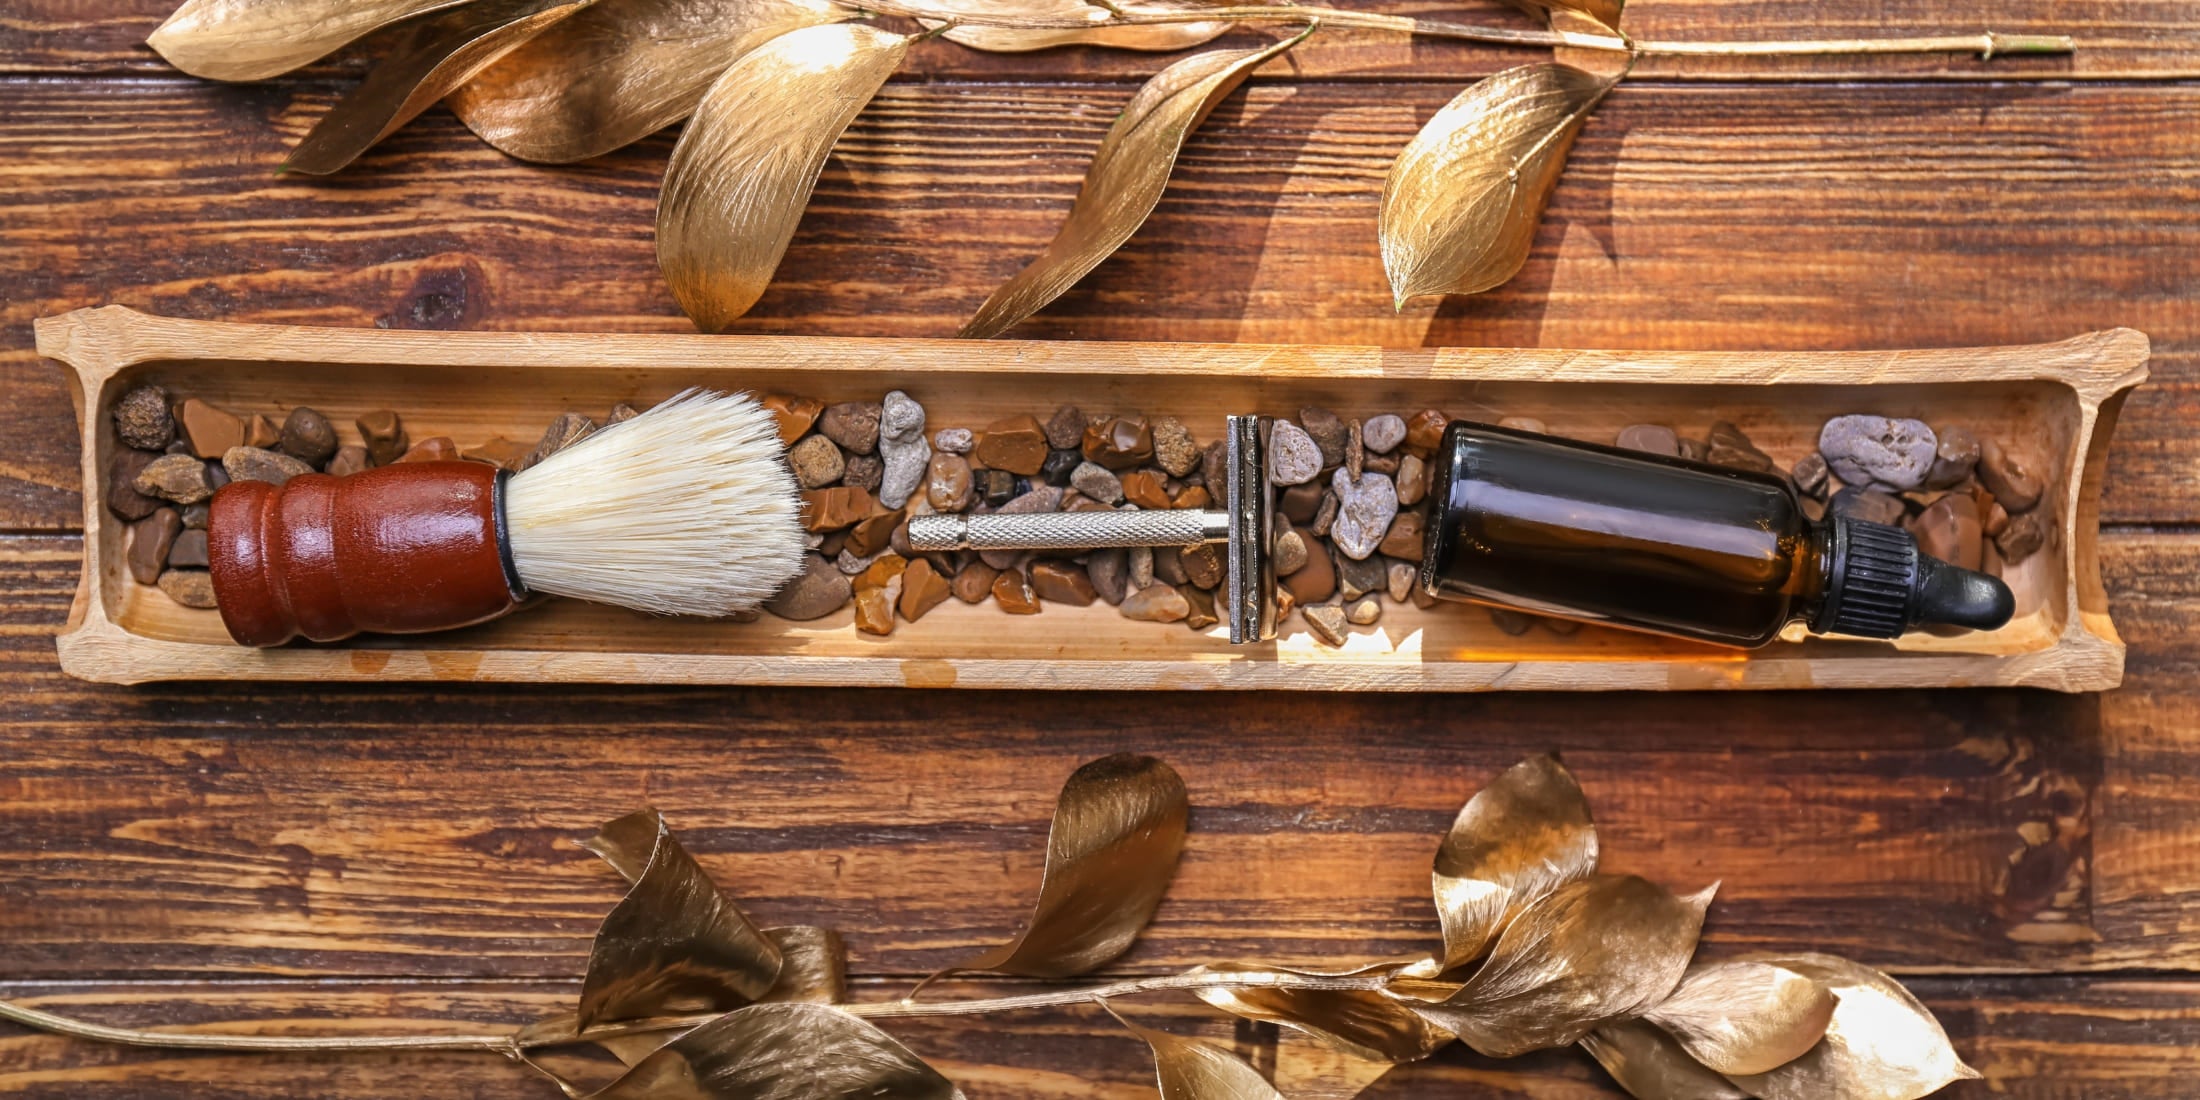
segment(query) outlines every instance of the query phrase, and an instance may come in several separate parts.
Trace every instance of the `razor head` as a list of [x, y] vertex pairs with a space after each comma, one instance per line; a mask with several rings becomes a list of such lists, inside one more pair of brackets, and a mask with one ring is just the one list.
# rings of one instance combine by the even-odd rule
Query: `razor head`
[[1271, 549], [1274, 536], [1272, 487], [1265, 455], [1274, 420], [1265, 416], [1233, 415], [1227, 421], [1227, 480], [1225, 504], [1229, 518], [1229, 536], [1227, 546], [1227, 610], [1232, 644], [1251, 644], [1274, 639], [1277, 629], [1276, 580]]

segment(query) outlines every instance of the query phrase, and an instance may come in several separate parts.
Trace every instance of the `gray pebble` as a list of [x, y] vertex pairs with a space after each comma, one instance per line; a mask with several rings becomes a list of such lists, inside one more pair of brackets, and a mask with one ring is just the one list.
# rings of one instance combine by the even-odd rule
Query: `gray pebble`
[[1937, 440], [1931, 428], [1922, 421], [1869, 415], [1848, 415], [1832, 418], [1822, 428], [1818, 447], [1833, 475], [1846, 485], [1902, 491], [1920, 486], [1930, 471], [1936, 458]]
[[1069, 486], [1085, 497], [1110, 505], [1119, 504], [1123, 499], [1123, 487], [1119, 476], [1104, 467], [1092, 462], [1082, 462], [1070, 472]]
[[1670, 427], [1654, 424], [1634, 424], [1622, 429], [1618, 435], [1615, 445], [1624, 449], [1671, 457], [1678, 456], [1680, 452], [1680, 443], [1677, 433]]
[[1132, 547], [1127, 550], [1126, 557], [1127, 587], [1131, 590], [1143, 590], [1155, 583], [1155, 570], [1153, 549], [1149, 547]]
[[1301, 613], [1317, 640], [1331, 647], [1342, 647], [1348, 635], [1346, 614], [1342, 608], [1334, 605], [1312, 605], [1301, 608]]
[[933, 435], [933, 445], [937, 450], [951, 454], [966, 455], [973, 449], [975, 441], [974, 434], [970, 428], [942, 428]]
[[1387, 592], [1395, 602], [1403, 603], [1409, 600], [1418, 582], [1418, 568], [1412, 564], [1393, 560], [1387, 567]]
[[1099, 598], [1111, 605], [1120, 605], [1129, 591], [1129, 577], [1128, 554], [1123, 548], [1107, 548], [1093, 551], [1086, 559], [1087, 574]]
[[1363, 444], [1368, 451], [1378, 454], [1387, 454], [1402, 443], [1406, 434], [1406, 427], [1402, 418], [1394, 414], [1382, 414], [1365, 421], [1362, 426]]
[[814, 620], [829, 614], [843, 606], [852, 598], [852, 585], [849, 579], [822, 556], [812, 553], [805, 555], [804, 568], [764, 605], [766, 610], [781, 618], [796, 621]]
[[1338, 500], [1338, 511], [1329, 531], [1329, 537], [1340, 552], [1350, 559], [1365, 559], [1375, 552], [1397, 514], [1399, 502], [1395, 487], [1388, 477], [1366, 472], [1356, 482], [1347, 478], [1340, 468], [1332, 478], [1331, 487]]
[[923, 407], [902, 391], [894, 390], [884, 397], [879, 425], [878, 448], [883, 464], [878, 500], [887, 509], [903, 508], [922, 484], [931, 458], [931, 450], [924, 433], [926, 416]]
[[1268, 444], [1268, 464], [1271, 481], [1280, 486], [1300, 485], [1312, 481], [1320, 472], [1324, 464], [1322, 452], [1307, 432], [1291, 422], [1278, 420], [1274, 423]]

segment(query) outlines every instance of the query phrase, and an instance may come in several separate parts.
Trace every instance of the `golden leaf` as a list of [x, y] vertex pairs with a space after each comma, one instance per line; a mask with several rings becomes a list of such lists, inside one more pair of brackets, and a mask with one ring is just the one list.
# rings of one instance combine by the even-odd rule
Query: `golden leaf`
[[1039, 897], [1030, 921], [1014, 940], [943, 971], [980, 969], [1031, 977], [1059, 978], [1085, 973], [1121, 955], [1149, 921], [1175, 871], [1184, 841], [1189, 801], [1181, 778], [1166, 764], [1154, 758], [1126, 753], [1098, 759], [1080, 766], [1062, 787], [1051, 826]]
[[506, 53], [595, 0], [476, 0], [464, 6], [412, 23], [360, 85], [338, 102], [293, 149], [284, 163], [285, 169], [313, 174], [330, 174], [340, 169]]
[[148, 44], [179, 70], [203, 78], [232, 81], [253, 81], [279, 75], [318, 59], [372, 31], [410, 17], [463, 4], [471, 0], [186, 0], [148, 39]]
[[1811, 954], [1758, 960], [1794, 971], [1828, 986], [1837, 1000], [1822, 1042], [1796, 1060], [1764, 1074], [1733, 1076], [1734, 1083], [1761, 1100], [1818, 1100], [1829, 1096], [1848, 1100], [1917, 1100], [1953, 1082], [1980, 1076], [1957, 1056], [1936, 1018], [1903, 987], [1881, 972], [1838, 957]]
[[1069, 215], [1043, 253], [989, 297], [958, 335], [971, 339], [996, 336], [1058, 297], [1122, 245], [1146, 219], [1160, 199], [1185, 139], [1255, 67], [1297, 44], [1313, 31], [1311, 26], [1297, 36], [1257, 50], [1217, 50], [1175, 61], [1145, 83], [1104, 136]]
[[581, 991], [577, 1023], [583, 1030], [602, 1022], [672, 1013], [728, 1009], [757, 1000], [773, 990], [783, 966], [783, 951], [724, 896], [653, 811], [643, 811], [608, 824], [594, 846], [622, 854], [610, 859], [616, 867], [629, 862], [634, 830], [644, 821], [655, 824], [652, 854], [628, 893], [606, 918], [596, 936]]
[[1749, 1100], [1748, 1095], [1719, 1075], [1691, 1059], [1673, 1038], [1654, 1026], [1637, 1020], [1608, 1023], [1583, 1037], [1579, 1042], [1625, 1090], [1640, 1100]]
[[1344, 976], [1395, 970], [1400, 963], [1393, 961], [1347, 971], [1326, 974], [1275, 967], [1217, 964], [1193, 968], [1192, 974], [1213, 973], [1222, 984], [1194, 988], [1195, 995], [1212, 1006], [1246, 1019], [1274, 1023], [1301, 1031], [1329, 1047], [1365, 1060], [1396, 1063], [1424, 1060], [1455, 1037], [1380, 991], [1283, 989], [1226, 983], [1229, 977], [1248, 975], [1263, 977], [1279, 975]]
[[1103, 1001], [1103, 1007], [1133, 1034], [1148, 1043], [1154, 1056], [1161, 1100], [1283, 1100], [1280, 1093], [1252, 1067], [1230, 1052], [1205, 1041], [1172, 1035], [1131, 1023]]
[[[1065, 28], [1024, 28], [919, 20], [929, 27], [949, 26], [942, 36], [961, 45], [993, 52], [1024, 52], [1075, 44], [1164, 52], [1183, 49], [1209, 42], [1229, 29], [1228, 22], [1095, 26], [1089, 29]], [[1107, 8], [1080, 0], [946, 0], [926, 6], [952, 15], [1040, 21], [1084, 20], [1098, 24], [1112, 17]]]
[[858, 1096], [880, 1100], [960, 1100], [962, 1094], [953, 1084], [880, 1029], [837, 1008], [802, 1004], [763, 1004], [737, 1009], [692, 1029], [635, 1064], [623, 1077], [593, 1094], [594, 1100], [836, 1100]]
[[1417, 1010], [1485, 1055], [1503, 1057], [1569, 1044], [1606, 1022], [1631, 1017], [1664, 1000], [1678, 984], [1695, 949], [1711, 888], [1686, 899], [1637, 876], [1598, 876], [1569, 883], [1524, 910], [1507, 925], [1487, 960], [1463, 986], [1404, 977], [1388, 987], [1400, 996], [1433, 1002], [1412, 1005]]
[[602, 155], [650, 135], [690, 115], [710, 84], [736, 59], [784, 32], [852, 17], [854, 12], [823, 0], [621, 0], [599, 4], [540, 34], [478, 74], [450, 97], [449, 106], [477, 136], [507, 154], [533, 162], [568, 163]]
[[[1609, 33], [1617, 29], [1625, 0], [1507, 0], [1514, 6], [1530, 13], [1542, 16], [1548, 22], [1560, 24], [1564, 15], [1579, 15], [1594, 23], [1602, 32]], [[1559, 29], [1588, 31], [1588, 27], [1563, 26]]]
[[1767, 1072], [1796, 1059], [1817, 1044], [1825, 1033], [1835, 1007], [1835, 997], [1825, 985], [1792, 970], [1765, 962], [1738, 961], [1693, 965], [1671, 996], [1645, 1013], [1645, 1018], [1668, 1031], [1694, 1060], [1724, 1075], [1747, 1075]]
[[791, 30], [748, 52], [727, 68], [704, 96], [674, 149], [660, 195], [656, 226], [659, 264], [674, 296], [697, 325], [706, 332], [722, 331], [756, 302], [781, 260], [834, 142], [898, 66], [914, 39], [863, 25], [829, 24]]
[[1380, 212], [1380, 237], [1385, 266], [1398, 306], [1425, 294], [1481, 292], [1506, 282], [1525, 264], [1543, 211], [1579, 128], [1617, 81], [1569, 66], [1545, 63], [1506, 70], [1469, 87], [1430, 120], [1397, 159], [1387, 179]]
[[1593, 873], [1598, 859], [1598, 840], [1586, 800], [1575, 778], [1554, 755], [1524, 759], [1474, 795], [1458, 813], [1439, 849], [1432, 873], [1432, 886], [1444, 940], [1443, 970], [1450, 971], [1481, 956], [1503, 928], [1506, 918], [1568, 883]]

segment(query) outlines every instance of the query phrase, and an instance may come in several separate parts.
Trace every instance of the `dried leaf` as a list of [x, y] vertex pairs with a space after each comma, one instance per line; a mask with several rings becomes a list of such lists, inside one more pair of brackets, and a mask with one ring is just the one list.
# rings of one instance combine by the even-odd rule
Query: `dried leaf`
[[1432, 118], [1396, 160], [1387, 180], [1380, 213], [1380, 234], [1385, 266], [1398, 305], [1426, 294], [1475, 293], [1504, 283], [1525, 264], [1543, 212], [1579, 128], [1617, 81], [1569, 66], [1545, 63], [1505, 70], [1468, 88]]
[[595, 5], [526, 42], [477, 75], [448, 100], [452, 110], [483, 140], [509, 155], [536, 162], [567, 163], [602, 155], [641, 139], [690, 115], [712, 82], [736, 59], [785, 32], [851, 17], [855, 12], [823, 0], [619, 0]]
[[474, 0], [464, 6], [425, 18], [409, 26], [361, 84], [337, 103], [293, 149], [283, 165], [288, 170], [327, 175], [343, 167], [512, 49], [594, 2], [590, 0]]
[[[1304, 1032], [1321, 1043], [1364, 1060], [1395, 1063], [1424, 1060], [1455, 1037], [1380, 991], [1284, 989], [1232, 984], [1224, 979], [1248, 976], [1315, 975], [1311, 972], [1276, 967], [1219, 964], [1194, 968], [1192, 974], [1213, 973], [1221, 984], [1196, 987], [1193, 993], [1210, 1005], [1243, 1018], [1282, 1025]], [[1346, 976], [1395, 970], [1401, 964], [1393, 961], [1352, 970], [1315, 976]]]
[[[724, 1010], [758, 1000], [773, 989], [783, 966], [783, 951], [727, 899], [653, 811], [642, 811], [656, 828], [651, 857], [624, 899], [607, 916], [595, 939], [578, 1006], [578, 1023], [583, 1029], [608, 1021], [684, 1012]], [[622, 852], [614, 867], [625, 861], [640, 813], [610, 823], [596, 841], [598, 849]]]
[[1665, 999], [1678, 984], [1693, 954], [1712, 889], [1684, 899], [1638, 876], [1599, 876], [1569, 883], [1523, 911], [1506, 926], [1487, 960], [1463, 986], [1407, 978], [1392, 982], [1391, 990], [1404, 997], [1436, 1001], [1412, 1006], [1486, 1056], [1511, 1057], [1533, 1050], [1570, 1044], [1604, 1023], [1634, 1016]]
[[1645, 1013], [1645, 1018], [1667, 1030], [1694, 1060], [1724, 1075], [1747, 1075], [1767, 1072], [1800, 1057], [1823, 1038], [1835, 1007], [1835, 997], [1825, 985], [1796, 971], [1764, 962], [1740, 961], [1703, 964], [1691, 967], [1671, 996]]
[[960, 1100], [962, 1094], [954, 1085], [882, 1030], [837, 1008], [799, 1004], [766, 1004], [737, 1009], [697, 1027], [637, 1063], [622, 1078], [594, 1094], [594, 1100], [837, 1100], [858, 1096], [878, 1100]]
[[1161, 1100], [1283, 1100], [1281, 1094], [1252, 1067], [1230, 1052], [1205, 1041], [1177, 1036], [1133, 1024], [1103, 1002], [1103, 1006], [1127, 1029], [1148, 1044], [1154, 1056]]
[[1125, 753], [1094, 760], [1079, 767], [1062, 787], [1051, 826], [1040, 892], [1031, 921], [1013, 941], [949, 968], [955, 970], [982, 969], [1023, 976], [1057, 978], [1083, 974], [1121, 955], [1149, 921], [1175, 871], [1185, 836], [1189, 802], [1182, 780], [1167, 764], [1151, 757]]
[[1722, 1077], [1692, 1059], [1673, 1038], [1655, 1026], [1637, 1020], [1610, 1023], [1584, 1036], [1580, 1043], [1622, 1087], [1639, 1100], [1748, 1100], [1748, 1096]]
[[[1514, 6], [1530, 13], [1541, 16], [1548, 22], [1558, 22], [1560, 16], [1570, 14], [1584, 17], [1606, 32], [1616, 31], [1625, 0], [1507, 0]], [[1560, 29], [1587, 29], [1565, 26]]]
[[375, 30], [416, 15], [457, 6], [471, 0], [186, 0], [148, 39], [148, 44], [179, 70], [203, 78], [232, 81], [254, 81], [278, 75], [318, 59]]
[[711, 85], [682, 134], [667, 169], [658, 205], [657, 242], [660, 266], [673, 293], [689, 316], [706, 332], [722, 331], [757, 301], [779, 264], [834, 142], [898, 66], [914, 39], [864, 25], [830, 24], [790, 30], [740, 57]]
[[1104, 136], [1067, 219], [1043, 253], [990, 296], [958, 335], [969, 338], [995, 337], [1062, 294], [1128, 240], [1158, 203], [1185, 139], [1253, 69], [1297, 44], [1313, 31], [1311, 27], [1297, 36], [1258, 50], [1216, 50], [1175, 61], [1144, 84]]
[[[1024, 52], [1075, 44], [1164, 52], [1183, 49], [1209, 42], [1230, 28], [1229, 22], [1200, 22], [1195, 23], [1097, 26], [1090, 29], [1048, 28], [1023, 28], [957, 23], [944, 32], [943, 37], [968, 47], [994, 52]], [[960, 16], [1041, 21], [1085, 20], [1099, 25], [1112, 15], [1105, 7], [1079, 0], [946, 0], [926, 5], [932, 9]], [[937, 21], [922, 20], [928, 28], [948, 25]]]
[[1762, 1075], [1735, 1075], [1734, 1083], [1761, 1100], [1820, 1100], [1829, 1096], [1847, 1100], [1917, 1100], [1953, 1082], [1980, 1076], [1956, 1055], [1937, 1019], [1903, 987], [1881, 972], [1838, 957], [1813, 954], [1760, 959], [1824, 983], [1838, 999], [1823, 1040], [1800, 1058]]
[[1483, 955], [1511, 915], [1560, 887], [1594, 872], [1598, 857], [1598, 840], [1586, 800], [1575, 778], [1554, 755], [1524, 759], [1474, 795], [1458, 813], [1439, 849], [1432, 874], [1432, 886], [1444, 940], [1444, 970], [1450, 971]]

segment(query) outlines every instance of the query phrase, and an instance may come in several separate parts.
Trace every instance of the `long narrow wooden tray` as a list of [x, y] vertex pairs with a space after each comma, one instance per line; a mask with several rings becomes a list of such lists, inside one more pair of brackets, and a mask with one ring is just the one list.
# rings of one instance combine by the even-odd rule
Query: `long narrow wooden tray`
[[[86, 571], [59, 647], [63, 668], [81, 678], [120, 682], [184, 679], [599, 681], [1055, 688], [1272, 688], [1306, 690], [1657, 689], [2029, 685], [2073, 692], [2106, 689], [2120, 682], [2124, 649], [2110, 621], [2095, 559], [2096, 515], [2107, 446], [2123, 396], [2146, 377], [2147, 338], [2122, 329], [2039, 346], [1865, 353], [1693, 353], [666, 336], [393, 332], [240, 325], [159, 319], [111, 306], [38, 321], [38, 350], [74, 368], [83, 443]], [[417, 437], [530, 438], [561, 411], [654, 401], [689, 385], [799, 393], [833, 403], [904, 389], [927, 406], [933, 426], [971, 425], [1060, 405], [1176, 414], [1202, 439], [1215, 439], [1225, 414], [1328, 406], [1350, 416], [1433, 407], [1470, 417], [1539, 416], [1557, 433], [1606, 441], [1629, 422], [1660, 422], [1699, 432], [1714, 417], [1732, 420], [1782, 463], [1809, 451], [1826, 417], [1855, 411], [1918, 417], [2039, 445], [2049, 456], [2059, 538], [2006, 575], [2019, 597], [2019, 617], [1998, 632], [1877, 642], [1800, 639], [1745, 653], [1601, 629], [1507, 636], [1474, 607], [1394, 608], [1339, 650], [1318, 645], [1295, 618], [1273, 644], [1234, 648], [1218, 633], [1126, 620], [1105, 604], [1016, 618], [952, 601], [885, 638], [858, 634], [847, 611], [813, 623], [676, 621], [561, 600], [465, 632], [258, 651], [231, 645], [214, 612], [186, 610], [126, 575], [121, 526], [105, 509], [103, 469], [118, 443], [106, 410], [126, 388], [149, 380], [245, 414], [309, 403], [341, 425], [370, 408], [399, 408]]]

